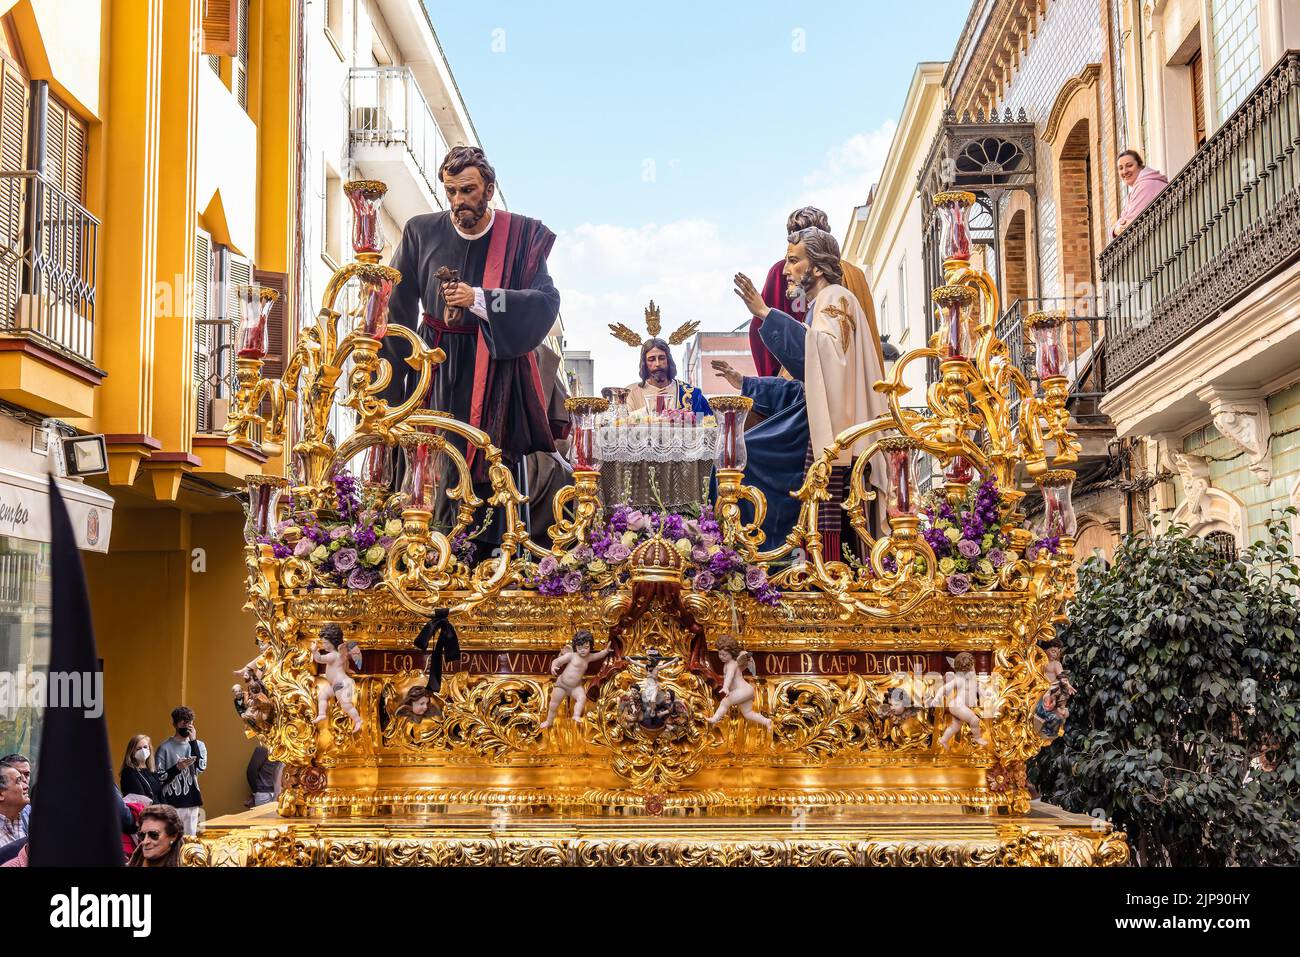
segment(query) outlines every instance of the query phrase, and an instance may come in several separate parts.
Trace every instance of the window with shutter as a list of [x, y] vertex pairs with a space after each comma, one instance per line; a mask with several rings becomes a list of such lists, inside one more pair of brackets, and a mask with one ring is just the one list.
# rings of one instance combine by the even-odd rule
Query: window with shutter
[[232, 67], [233, 72], [232, 85], [240, 106], [247, 111], [249, 103], [248, 88], [249, 60], [249, 0], [237, 0], [237, 38], [235, 58]]
[[1206, 122], [1204, 76], [1204, 63], [1199, 49], [1188, 63], [1191, 75], [1195, 134], [1197, 149], [1205, 144], [1206, 137]]
[[66, 108], [51, 94], [47, 99], [46, 122], [46, 139], [44, 172], [46, 180], [59, 188], [63, 187], [68, 113]]
[[212, 331], [215, 327], [204, 324], [203, 320], [209, 319], [211, 245], [207, 234], [200, 232], [195, 236], [194, 289], [194, 312], [193, 361], [192, 374], [196, 400], [195, 432], [211, 432], [214, 426], [211, 421], [212, 391], [209, 379], [209, 355]]
[[80, 204], [85, 206], [85, 186], [88, 126], [81, 118], [69, 112], [65, 142], [65, 151], [63, 165], [63, 182], [62, 187], [66, 193]]
[[[7, 327], [12, 323], [21, 281], [23, 255], [26, 249], [24, 234], [26, 192], [25, 179], [18, 176], [0, 177], [0, 327]], [[17, 172], [27, 169], [27, 139], [29, 88], [27, 77], [12, 63], [0, 58], [0, 171]]]
[[238, 36], [238, 0], [206, 0], [206, 8], [202, 19], [203, 53], [220, 56], [235, 56]]

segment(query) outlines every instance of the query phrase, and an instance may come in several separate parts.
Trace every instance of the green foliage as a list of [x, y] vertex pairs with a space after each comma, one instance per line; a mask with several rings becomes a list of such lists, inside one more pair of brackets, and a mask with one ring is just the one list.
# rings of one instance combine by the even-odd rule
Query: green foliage
[[1137, 863], [1179, 865], [1300, 864], [1300, 654], [1297, 589], [1300, 573], [1290, 551], [1290, 532], [1284, 519], [1269, 522], [1269, 537], [1230, 562], [1216, 556], [1206, 542], [1177, 527], [1154, 536], [1126, 536], [1109, 568], [1093, 558], [1080, 567], [1078, 594], [1060, 634], [1068, 674], [1078, 693], [1071, 699], [1065, 733], [1030, 765], [1030, 777], [1046, 800], [1080, 812], [1104, 815], [1127, 832]]

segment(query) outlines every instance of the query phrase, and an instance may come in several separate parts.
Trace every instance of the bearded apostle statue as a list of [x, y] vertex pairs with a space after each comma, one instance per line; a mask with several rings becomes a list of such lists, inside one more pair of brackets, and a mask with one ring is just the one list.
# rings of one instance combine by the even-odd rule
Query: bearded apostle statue
[[[765, 419], [746, 433], [748, 456], [745, 481], [764, 493], [769, 508], [763, 528], [769, 545], [782, 543], [799, 515], [799, 501], [790, 494], [801, 487], [807, 468], [843, 430], [884, 414], [886, 401], [872, 386], [884, 376], [879, 347], [859, 301], [844, 284], [838, 244], [830, 232], [811, 226], [790, 234], [783, 272], [791, 299], [805, 304], [806, 326], [784, 311], [768, 306], [750, 279], [741, 273], [734, 276], [735, 291], [758, 322], [761, 339], [789, 376], [742, 376], [724, 360], [713, 360], [712, 367], [754, 402], [753, 409]], [[841, 507], [853, 461], [872, 442], [870, 437], [857, 441], [835, 459], [830, 480], [831, 499], [819, 511], [819, 526], [827, 559], [840, 559], [842, 530], [849, 527]], [[872, 484], [883, 482], [883, 462], [872, 458]]]

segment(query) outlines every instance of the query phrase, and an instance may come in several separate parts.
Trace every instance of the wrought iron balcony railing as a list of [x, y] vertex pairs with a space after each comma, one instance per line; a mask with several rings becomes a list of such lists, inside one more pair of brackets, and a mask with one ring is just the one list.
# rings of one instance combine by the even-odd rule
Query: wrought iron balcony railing
[[0, 330], [18, 331], [87, 363], [93, 362], [98, 220], [69, 195], [34, 171], [0, 171]]
[[429, 190], [435, 196], [439, 195], [437, 173], [448, 146], [410, 69], [404, 65], [369, 68], [355, 68], [349, 72], [350, 139], [355, 144], [400, 145], [405, 147]]
[[1035, 346], [1024, 324], [1025, 318], [1037, 312], [1065, 312], [1065, 373], [1070, 383], [1066, 407], [1075, 422], [1092, 424], [1101, 423], [1107, 419], [1099, 410], [1099, 404], [1105, 393], [1106, 340], [1106, 320], [1096, 314], [1099, 303], [1089, 296], [1070, 299], [1033, 298], [1015, 300], [998, 320], [996, 334], [1007, 346], [1011, 361], [1037, 389], [1039, 385], [1035, 362]]
[[1289, 51], [1162, 192], [1098, 258], [1106, 300], [1108, 385], [1112, 387], [1138, 372], [1165, 351], [1209, 323], [1248, 292], [1300, 257], [1300, 92], [1300, 52]]

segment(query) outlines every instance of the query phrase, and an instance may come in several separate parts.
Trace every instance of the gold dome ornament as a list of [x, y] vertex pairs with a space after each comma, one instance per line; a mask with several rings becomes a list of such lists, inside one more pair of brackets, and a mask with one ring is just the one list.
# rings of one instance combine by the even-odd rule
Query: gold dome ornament
[[681, 583], [685, 563], [683, 557], [673, 544], [657, 532], [654, 536], [634, 549], [629, 560], [633, 582], [670, 582]]

